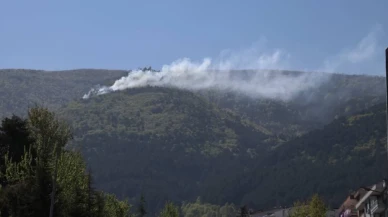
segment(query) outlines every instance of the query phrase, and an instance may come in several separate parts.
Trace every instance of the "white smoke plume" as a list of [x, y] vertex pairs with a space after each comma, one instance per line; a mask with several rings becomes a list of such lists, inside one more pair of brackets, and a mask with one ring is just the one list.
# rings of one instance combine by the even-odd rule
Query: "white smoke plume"
[[370, 31], [364, 38], [363, 37], [355, 47], [343, 49], [337, 54], [327, 58], [324, 62], [323, 67], [321, 70], [327, 72], [346, 72], [354, 74], [381, 74], [383, 71], [383, 54], [382, 56], [384, 46], [379, 44], [379, 40], [384, 34], [383, 30], [382, 25], [378, 24], [372, 27]]
[[[219, 57], [215, 59], [207, 58], [200, 62], [196, 62], [186, 58], [175, 61], [168, 65], [164, 65], [159, 72], [153, 71], [133, 70], [126, 76], [116, 80], [112, 86], [95, 87], [82, 97], [86, 99], [94, 95], [99, 95], [131, 88], [150, 86], [165, 87], [172, 87], [195, 91], [200, 90], [215, 89], [223, 91], [232, 91], [244, 94], [251, 97], [258, 98], [268, 98], [286, 101], [290, 100], [300, 93], [304, 91], [304, 93], [312, 88], [316, 88], [330, 79], [330, 73], [321, 73], [317, 72], [305, 73], [286, 73], [279, 71], [292, 68], [289, 63], [290, 55], [279, 48], [268, 52], [264, 52], [266, 43], [265, 39], [261, 39], [258, 43], [254, 44], [251, 48], [238, 51], [227, 50], [222, 52]], [[355, 67], [359, 67], [359, 63], [365, 63], [364, 61], [370, 59], [376, 53], [377, 41], [377, 35], [381, 30], [380, 27], [374, 29], [352, 49], [342, 52], [325, 61], [319, 71], [333, 72], [347, 66], [347, 68]]]
[[[264, 44], [260, 43], [251, 48], [239, 51], [224, 51], [218, 59], [214, 60], [207, 58], [200, 62], [196, 62], [186, 58], [181, 59], [174, 62], [169, 65], [164, 65], [159, 72], [136, 70], [129, 72], [128, 76], [123, 77], [115, 81], [113, 85], [94, 88], [82, 97], [86, 99], [93, 95], [100, 95], [115, 91], [147, 86], [172, 87], [189, 90], [198, 90], [215, 89], [220, 90], [233, 91], [253, 97], [271, 98], [283, 100], [288, 100], [292, 98], [301, 91], [318, 86], [322, 81], [322, 74], [318, 73], [307, 73], [287, 75], [283, 73], [277, 73], [269, 69], [281, 70], [289, 67], [288, 60], [290, 55], [281, 50], [277, 49], [268, 53], [262, 52], [257, 48]], [[240, 70], [249, 70], [244, 73]]]

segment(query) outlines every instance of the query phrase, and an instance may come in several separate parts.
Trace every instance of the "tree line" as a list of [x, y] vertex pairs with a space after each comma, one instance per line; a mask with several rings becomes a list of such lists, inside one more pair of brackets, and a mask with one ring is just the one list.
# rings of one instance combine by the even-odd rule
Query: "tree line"
[[27, 119], [14, 116], [2, 120], [0, 131], [0, 188], [0, 211], [2, 217], [10, 216], [14, 217], [25, 216], [127, 216], [131, 207], [126, 201], [120, 201], [113, 195], [107, 194], [94, 189], [91, 174], [87, 169], [80, 153], [65, 149], [66, 145], [72, 136], [69, 126], [46, 108], [34, 107], [29, 110]]
[[[145, 197], [141, 196], [137, 210], [126, 200], [119, 200], [115, 195], [102, 192], [94, 188], [92, 174], [88, 168], [80, 152], [65, 147], [72, 138], [72, 133], [69, 126], [54, 113], [45, 108], [37, 107], [30, 108], [26, 119], [14, 115], [1, 121], [0, 132], [0, 217], [43, 216], [73, 216], [82, 217], [97, 216], [111, 217], [138, 216], [142, 217], [156, 215], [162, 217], [176, 217], [180, 216], [189, 217], [201, 216], [222, 217], [231, 217], [239, 214], [243, 216], [243, 212], [239, 211], [234, 204], [227, 204], [220, 206], [201, 202], [199, 198], [193, 203], [184, 202], [180, 207], [169, 201], [165, 203], [165, 207], [156, 214], [147, 213]], [[305, 214], [304, 209], [298, 208], [295, 212]], [[305, 203], [297, 207], [306, 207]], [[295, 214], [291, 217], [300, 217]]]
[[[113, 195], [96, 190], [93, 186], [92, 175], [79, 152], [65, 148], [72, 136], [70, 128], [67, 124], [46, 108], [36, 106], [30, 109], [26, 119], [13, 115], [12, 117], [3, 119], [0, 128], [0, 217], [55, 216], [68, 216], [87, 217], [91, 216], [112, 217], [132, 216], [136, 213], [131, 213], [132, 207], [126, 200], [119, 200]], [[178, 209], [171, 203], [166, 203], [165, 207], [160, 213], [161, 217], [178, 216]], [[147, 213], [145, 209], [145, 201], [143, 197], [139, 204], [139, 216], [145, 216]]]

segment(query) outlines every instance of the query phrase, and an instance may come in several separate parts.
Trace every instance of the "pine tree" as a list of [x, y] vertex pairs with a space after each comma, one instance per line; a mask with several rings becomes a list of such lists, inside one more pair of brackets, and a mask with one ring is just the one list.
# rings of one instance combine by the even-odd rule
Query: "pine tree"
[[95, 217], [105, 217], [104, 212], [105, 203], [104, 199], [104, 195], [100, 192], [95, 192], [96, 196], [96, 210]]
[[244, 206], [240, 208], [240, 216], [243, 217], [249, 217], [249, 211], [247, 206]]
[[91, 169], [89, 169], [89, 171], [87, 175], [87, 187], [88, 193], [87, 191], [88, 195], [87, 204], [89, 216], [90, 215], [92, 214], [92, 207], [94, 204], [93, 205], [94, 195], [94, 190], [92, 186], [92, 182]]
[[146, 216], [147, 212], [146, 209], [145, 205], [146, 207], [146, 203], [145, 198], [143, 194], [141, 194], [139, 205], [138, 210], [140, 217], [142, 217]]

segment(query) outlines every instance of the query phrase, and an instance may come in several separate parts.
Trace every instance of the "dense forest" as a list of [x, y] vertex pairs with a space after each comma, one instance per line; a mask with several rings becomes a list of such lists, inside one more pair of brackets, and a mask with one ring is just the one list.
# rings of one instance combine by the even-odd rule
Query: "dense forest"
[[[267, 153], [263, 159], [257, 161], [249, 168], [237, 174], [227, 175], [223, 178], [224, 182], [210, 184], [203, 192], [204, 198], [214, 203], [234, 198], [243, 203], [250, 203], [254, 206], [291, 205], [293, 201], [306, 198], [315, 193], [322, 195], [331, 207], [335, 208], [340, 204], [346, 194], [359, 186], [373, 183], [386, 177], [388, 168], [386, 144], [385, 104], [379, 104], [355, 115], [340, 117], [321, 129], [315, 130], [293, 140], [287, 142], [283, 145]], [[224, 194], [225, 189], [229, 189], [227, 194]], [[213, 195], [218, 195], [218, 198]]]
[[[295, 200], [304, 200], [318, 192], [330, 206], [334, 207], [341, 203], [350, 189], [380, 180], [386, 168], [385, 134], [384, 91], [384, 78], [378, 77], [332, 74], [322, 86], [301, 93], [290, 101], [249, 97], [235, 92], [222, 92], [215, 90], [193, 92], [171, 88], [149, 87], [136, 88], [93, 97], [86, 100], [80, 98], [96, 84], [109, 85], [129, 72], [123, 71], [81, 70], [54, 72], [23, 70], [1, 70], [0, 89], [1, 97], [0, 116], [4, 118], [4, 123], [17, 120], [26, 125], [24, 135], [16, 139], [28, 138], [17, 146], [17, 157], [10, 157], [3, 151], [2, 167], [4, 171], [13, 171], [16, 182], [3, 189], [14, 187], [23, 189], [23, 185], [33, 185], [32, 191], [51, 192], [52, 186], [48, 183], [43, 190], [36, 180], [42, 172], [43, 181], [50, 183], [54, 172], [52, 163], [58, 161], [57, 177], [69, 177], [58, 183], [58, 198], [74, 198], [86, 201], [84, 206], [76, 209], [82, 212], [114, 212], [102, 206], [89, 207], [87, 202], [93, 194], [94, 204], [99, 204], [98, 200], [114, 204], [120, 211], [135, 214], [140, 213], [141, 198], [145, 199], [144, 205], [151, 216], [163, 213], [178, 213], [184, 216], [235, 216], [242, 204], [257, 209], [265, 209], [277, 206], [291, 206]], [[73, 136], [59, 148], [52, 147], [41, 153], [49, 160], [41, 165], [30, 159], [40, 159], [37, 154], [42, 151], [31, 131], [31, 112], [25, 112], [37, 102], [49, 108], [70, 127]], [[69, 207], [76, 202], [58, 199], [58, 203], [63, 203], [64, 212], [73, 212]], [[28, 167], [28, 173], [23, 172], [24, 178], [20, 178], [20, 171], [24, 171]], [[82, 188], [81, 195], [74, 195], [78, 188]], [[60, 154], [53, 156], [54, 150], [60, 150]], [[59, 168], [78, 168], [71, 170]], [[298, 72], [287, 72], [291, 75]], [[26, 198], [33, 201], [37, 198]], [[48, 114], [54, 113], [44, 110]]]
[[16, 69], [0, 69], [0, 103], [0, 117], [6, 117], [13, 114], [24, 115], [25, 117], [28, 108], [34, 106], [36, 103], [47, 107], [51, 109], [56, 109], [75, 99], [80, 98], [95, 84], [109, 84], [113, 82], [117, 79], [127, 74], [127, 71], [97, 70], [90, 70], [86, 69], [66, 71], [55, 71], [53, 72], [47, 71]]
[[143, 189], [148, 189], [145, 193], [151, 206], [159, 208], [163, 206], [163, 201], [168, 198], [176, 201], [193, 200], [198, 196], [198, 192], [204, 182], [212, 179], [212, 175], [228, 173], [239, 169], [261, 154], [273, 144], [275, 140], [266, 129], [244, 120], [231, 112], [221, 110], [202, 97], [190, 92], [185, 92], [173, 89], [151, 88], [135, 89], [94, 98], [86, 101], [73, 102], [63, 109], [60, 114], [65, 118], [71, 121], [75, 134], [74, 148], [80, 147], [91, 166], [100, 165], [94, 172], [99, 187], [120, 197], [130, 195], [134, 196]]
[[[68, 125], [57, 117], [54, 113], [45, 108], [34, 107], [29, 110], [27, 120], [14, 115], [13, 117], [2, 119], [0, 130], [0, 217], [59, 216], [95, 217], [102, 216], [106, 217], [145, 216], [148, 212], [145, 197], [141, 196], [137, 209], [126, 201], [120, 201], [112, 194], [108, 194], [95, 189], [91, 172], [87, 167], [80, 153], [63, 148], [72, 138], [72, 134]], [[184, 202], [180, 207], [167, 200], [163, 208], [157, 213], [148, 213], [152, 216], [169, 217], [221, 216], [226, 217], [235, 217], [238, 212], [237, 207], [231, 203], [220, 206], [204, 203], [198, 198], [194, 203]]]

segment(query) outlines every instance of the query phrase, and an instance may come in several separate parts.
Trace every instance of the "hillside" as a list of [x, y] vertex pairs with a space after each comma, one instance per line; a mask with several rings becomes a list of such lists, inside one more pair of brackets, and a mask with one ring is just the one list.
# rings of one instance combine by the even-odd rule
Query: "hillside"
[[[300, 93], [293, 100], [286, 102], [276, 100], [250, 97], [232, 92], [220, 92], [208, 90], [199, 92], [206, 98], [215, 103], [218, 107], [232, 110], [243, 118], [265, 127], [273, 133], [284, 139], [288, 139], [330, 123], [334, 118], [345, 115], [349, 115], [358, 112], [385, 100], [385, 81], [384, 77], [358, 75], [326, 74], [317, 77], [323, 80], [317, 88], [312, 88]], [[82, 69], [62, 71], [43, 71], [19, 69], [2, 69], [0, 73], [0, 102], [0, 117], [8, 116], [12, 114], [23, 115], [27, 108], [37, 103], [53, 109], [57, 109], [74, 100], [78, 100], [93, 87], [97, 85], [111, 85], [116, 79], [127, 75], [128, 71], [112, 70]], [[272, 72], [277, 75], [292, 77], [303, 74], [311, 74], [313, 73], [290, 71]], [[236, 71], [234, 76], [249, 79], [252, 74], [245, 71]]]
[[170, 199], [179, 201], [196, 198], [201, 185], [211, 179], [217, 179], [217, 174], [225, 174], [239, 169], [252, 159], [260, 156], [275, 142], [269, 132], [264, 128], [243, 120], [232, 112], [220, 109], [202, 97], [190, 92], [164, 88], [154, 88], [148, 87], [129, 90], [78, 101], [69, 104], [61, 110], [60, 114], [70, 121], [75, 133], [75, 139], [73, 147], [81, 147], [84, 154], [92, 168], [98, 187], [122, 197], [135, 196], [144, 191], [152, 207], [158, 207], [162, 205], [157, 203]]
[[[320, 76], [327, 80], [315, 88], [311, 88], [301, 92], [293, 99], [289, 101], [283, 101], [268, 99], [248, 97], [244, 95], [233, 93], [215, 92], [201, 92], [204, 95], [221, 107], [231, 109], [242, 116], [258, 124], [265, 126], [276, 134], [286, 137], [292, 137], [296, 135], [301, 135], [313, 129], [319, 128], [329, 123], [337, 117], [351, 115], [358, 112], [385, 101], [385, 79], [382, 77], [374, 76], [352, 75], [333, 74]], [[290, 76], [294, 74], [310, 74], [306, 72], [283, 72]]]
[[[333, 206], [340, 204], [350, 190], [372, 183], [385, 177], [388, 169], [387, 163], [385, 113], [385, 104], [379, 104], [360, 113], [346, 117], [341, 117], [327, 125], [323, 129], [315, 130], [291, 141], [271, 152], [251, 170], [238, 174], [238, 181], [231, 176], [224, 179], [228, 180], [224, 185], [214, 184], [204, 190], [205, 198], [214, 202], [219, 202], [224, 200], [235, 201], [239, 203], [250, 203], [257, 207], [270, 207], [274, 205], [291, 205], [292, 201], [309, 197], [312, 193], [320, 193]], [[233, 189], [224, 195], [224, 189]], [[223, 195], [215, 199], [213, 195]]]
[[32, 106], [36, 103], [40, 105], [44, 105], [52, 109], [56, 109], [72, 100], [80, 98], [92, 87], [97, 84], [109, 84], [128, 73], [125, 71], [109, 70], [85, 69], [62, 71], [45, 71], [18, 69], [0, 69], [0, 117], [4, 117], [12, 115], [12, 113], [19, 115], [24, 115], [28, 108]]
[[[160, 209], [167, 199], [175, 201], [192, 201], [200, 195], [204, 201], [222, 205], [226, 202], [245, 203], [257, 208], [265, 208], [277, 205], [288, 205], [297, 199], [305, 198], [316, 192], [324, 195], [331, 204], [335, 204], [344, 198], [346, 189], [379, 179], [385, 159], [384, 149], [385, 127], [383, 106], [375, 106], [385, 100], [384, 78], [380, 77], [340, 75], [334, 74], [322, 85], [302, 92], [290, 101], [284, 101], [251, 97], [233, 92], [206, 91], [192, 92], [169, 88], [146, 87], [124, 90], [84, 100], [80, 98], [96, 85], [110, 85], [118, 78], [128, 73], [124, 71], [80, 70], [53, 72], [22, 70], [1, 70], [0, 89], [1, 97], [0, 116], [8, 116], [12, 113], [24, 114], [28, 106], [39, 103], [47, 106], [69, 121], [74, 131], [74, 139], [68, 148], [80, 149], [92, 171], [98, 188], [115, 194], [121, 198], [128, 197], [133, 203], [142, 191], [148, 199], [148, 205], [155, 210]], [[294, 76], [297, 72], [286, 72], [287, 76]]]

